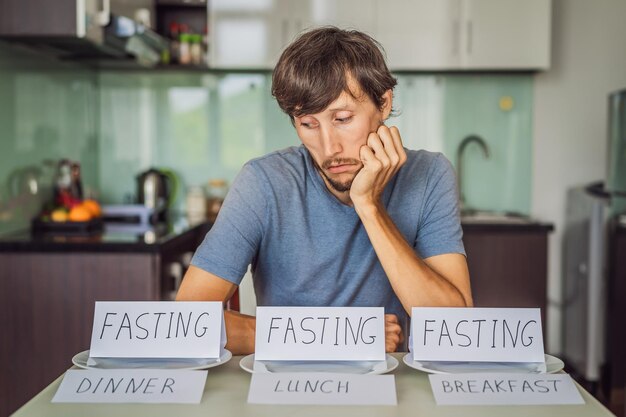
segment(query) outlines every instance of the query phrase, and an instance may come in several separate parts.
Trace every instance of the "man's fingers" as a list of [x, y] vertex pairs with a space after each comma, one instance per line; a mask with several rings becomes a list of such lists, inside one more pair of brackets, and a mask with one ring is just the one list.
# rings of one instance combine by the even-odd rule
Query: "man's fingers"
[[404, 340], [403, 332], [398, 319], [395, 314], [385, 314], [385, 343], [387, 352], [394, 352], [397, 348]]
[[398, 166], [401, 159], [396, 148], [395, 142], [391, 132], [388, 127], [383, 125], [378, 128], [377, 134], [384, 148], [384, 151], [388, 157], [390, 162], [390, 166], [394, 169]]
[[381, 166], [382, 166], [380, 162], [376, 157], [373, 150], [368, 145], [364, 145], [360, 147], [359, 156], [365, 168], [373, 169], [377, 171], [380, 170]]
[[390, 166], [391, 162], [390, 158], [385, 148], [381, 139], [377, 133], [370, 133], [367, 140], [367, 146], [372, 149], [376, 158], [381, 162], [381, 166], [386, 169]]
[[396, 315], [394, 314], [385, 314], [385, 323], [399, 323], [399, 321]]
[[398, 128], [395, 126], [389, 127], [389, 130], [396, 150], [399, 157], [399, 165], [403, 165], [407, 158], [406, 154], [401, 138]]

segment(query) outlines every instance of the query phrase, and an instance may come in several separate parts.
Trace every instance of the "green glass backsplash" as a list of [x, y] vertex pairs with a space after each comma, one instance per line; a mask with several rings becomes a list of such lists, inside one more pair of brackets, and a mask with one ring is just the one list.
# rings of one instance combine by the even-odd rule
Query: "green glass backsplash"
[[[54, 165], [62, 157], [80, 160], [83, 170], [83, 182], [106, 204], [135, 202], [137, 174], [151, 167], [171, 169], [180, 180], [174, 206], [184, 210], [186, 190], [191, 186], [204, 186], [211, 178], [224, 178], [230, 183], [246, 160], [299, 142], [288, 117], [281, 112], [270, 93], [271, 76], [267, 73], [220, 73], [104, 70], [98, 71], [62, 63], [0, 44], [0, 234], [26, 226], [51, 190]], [[467, 208], [530, 212], [532, 75], [447, 75], [401, 74], [394, 98], [394, 115], [386, 124], [398, 126], [408, 148], [441, 151], [455, 164], [458, 145], [468, 134], [480, 135], [490, 147], [490, 157], [486, 160], [476, 144], [468, 146], [464, 155], [463, 184]], [[38, 191], [32, 192], [32, 177], [37, 179]]]
[[174, 172], [180, 185], [176, 194], [175, 206], [183, 208], [187, 188], [191, 186], [205, 186], [210, 178], [223, 178], [230, 182], [247, 160], [274, 150], [297, 144], [297, 137], [286, 116], [281, 113], [269, 94], [268, 74], [227, 74], [221, 75], [193, 73], [130, 73], [110, 71], [100, 73], [101, 148], [100, 163], [101, 193], [104, 201], [112, 203], [134, 202], [136, 198], [136, 175], [150, 167], [165, 168]]
[[[179, 187], [176, 206], [184, 207], [185, 186], [205, 185], [210, 178], [224, 178], [231, 181], [245, 161], [273, 150], [299, 143], [289, 119], [279, 109], [269, 92], [271, 80], [269, 74], [235, 74], [165, 73], [104, 71], [100, 75], [101, 144], [100, 171], [102, 196], [106, 201], [119, 203], [132, 201], [136, 192], [135, 175], [152, 166], [173, 169], [177, 174], [183, 187]], [[490, 157], [485, 160], [476, 145], [469, 145], [465, 151], [463, 181], [467, 207], [528, 213], [530, 205], [531, 167], [531, 131], [532, 79], [531, 75], [503, 76], [403, 75], [399, 75], [394, 104], [395, 114], [387, 123], [398, 125], [406, 147], [444, 152], [455, 165], [457, 148], [462, 139], [471, 134], [481, 135], [490, 148]]]
[[28, 227], [30, 220], [41, 208], [44, 201], [50, 198], [57, 160], [67, 158], [81, 162], [83, 183], [86, 189], [95, 190], [99, 185], [97, 174], [98, 152], [98, 98], [97, 75], [94, 71], [67, 64], [0, 42], [0, 234]]
[[444, 152], [456, 166], [457, 162], [457, 150], [461, 141], [470, 134], [477, 135], [485, 141], [490, 156], [486, 159], [477, 143], [468, 144], [463, 156], [463, 173], [456, 173], [462, 175], [462, 185], [466, 208], [519, 212], [525, 214], [529, 214], [531, 201], [532, 109], [532, 78], [528, 76], [464, 76], [446, 76], [445, 86], [443, 126]]

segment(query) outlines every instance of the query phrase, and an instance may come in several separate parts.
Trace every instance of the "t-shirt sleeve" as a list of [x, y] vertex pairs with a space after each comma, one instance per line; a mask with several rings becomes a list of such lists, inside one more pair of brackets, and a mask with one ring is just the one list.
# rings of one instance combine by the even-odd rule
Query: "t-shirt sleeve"
[[196, 251], [190, 263], [195, 266], [238, 285], [257, 252], [263, 234], [266, 212], [266, 201], [260, 176], [249, 162], [242, 169], [233, 182], [222, 206], [215, 222]]
[[438, 154], [429, 170], [421, 221], [414, 246], [422, 258], [426, 258], [437, 255], [449, 253], [458, 253], [465, 254], [462, 238], [463, 234], [460, 222], [459, 204], [456, 177], [453, 167], [443, 154]]

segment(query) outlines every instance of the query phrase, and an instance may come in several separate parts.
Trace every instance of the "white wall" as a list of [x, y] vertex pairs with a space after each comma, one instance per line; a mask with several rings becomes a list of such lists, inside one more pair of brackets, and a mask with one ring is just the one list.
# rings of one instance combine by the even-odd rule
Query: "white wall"
[[536, 75], [534, 90], [534, 121], [532, 215], [542, 220], [554, 222], [556, 230], [550, 237], [549, 276], [548, 295], [551, 302], [548, 311], [548, 350], [557, 354], [561, 352], [560, 316], [561, 288], [561, 249], [564, 223], [566, 188], [604, 179], [606, 169], [607, 93], [626, 87], [626, 23], [626, 2], [619, 0], [554, 0], [553, 21], [552, 64], [550, 71]]

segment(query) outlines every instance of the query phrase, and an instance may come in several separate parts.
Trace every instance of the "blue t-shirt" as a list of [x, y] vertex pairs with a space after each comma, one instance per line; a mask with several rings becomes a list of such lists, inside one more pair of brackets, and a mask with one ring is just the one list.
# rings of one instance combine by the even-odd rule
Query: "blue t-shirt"
[[[405, 325], [408, 316], [394, 293], [360, 220], [353, 207], [345, 205], [330, 193], [305, 147], [299, 146], [274, 152], [246, 163], [234, 181], [213, 226], [194, 255], [192, 264], [238, 285], [251, 263], [258, 306], [385, 306], [385, 313], [395, 313]], [[442, 154], [407, 150], [407, 161], [386, 187], [382, 199], [389, 215], [407, 241], [422, 258], [448, 253], [464, 253], [455, 174], [449, 162]]]

